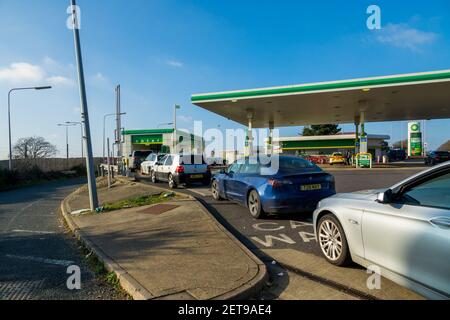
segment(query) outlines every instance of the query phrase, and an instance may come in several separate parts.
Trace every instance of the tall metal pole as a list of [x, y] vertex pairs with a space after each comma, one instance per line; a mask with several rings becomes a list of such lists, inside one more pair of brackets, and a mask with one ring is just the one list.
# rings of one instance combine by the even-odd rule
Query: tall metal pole
[[[104, 115], [103, 122], [103, 159], [106, 160], [106, 121], [108, 117], [116, 116], [115, 112], [110, 114], [108, 114]], [[120, 113], [120, 116], [126, 115], [126, 113]]]
[[95, 211], [98, 206], [98, 199], [95, 174], [94, 167], [94, 163], [92, 146], [90, 129], [88, 109], [84, 73], [83, 66], [79, 30], [79, 23], [77, 15], [76, 0], [71, 0], [71, 7], [72, 11], [74, 42], [77, 66], [79, 87], [82, 110], [81, 117], [84, 124], [85, 149], [87, 154], [86, 159], [86, 163], [88, 182], [89, 195], [91, 211]]
[[66, 158], [69, 159], [69, 145], [68, 134], [69, 134], [68, 130], [68, 126], [66, 126]]
[[178, 109], [182, 108], [178, 105], [175, 105], [174, 108], [174, 120], [173, 125], [174, 123], [173, 141], [173, 152], [171, 153], [177, 153], [176, 147], [177, 145], [177, 109]]
[[120, 159], [122, 155], [121, 144], [121, 93], [121, 86], [117, 84], [116, 91], [116, 135], [117, 153], [117, 157]]
[[11, 117], [10, 113], [11, 99], [11, 94], [13, 91], [26, 90], [44, 90], [53, 88], [50, 86], [41, 86], [39, 87], [29, 87], [15, 88], [11, 89], [8, 93], [8, 121], [9, 141], [9, 170], [12, 170], [12, 146], [11, 127]]
[[84, 158], [84, 147], [83, 130], [83, 126], [82, 122], [71, 122], [69, 121], [65, 123], [69, 125], [78, 125], [80, 126], [81, 140], [81, 158]]
[[81, 132], [80, 130], [81, 138], [81, 154], [83, 160], [84, 157], [84, 142], [83, 129], [83, 125], [80, 121], [80, 128]]
[[107, 159], [108, 175], [108, 189], [112, 188], [111, 187], [111, 160], [110, 145], [110, 141], [108, 137], [107, 142], [107, 151], [108, 155]]
[[103, 122], [103, 159], [106, 159], [106, 149], [105, 151], [106, 145], [106, 119], [109, 117], [117, 115], [112, 113], [110, 114], [108, 114], [104, 115]]
[[8, 94], [8, 119], [9, 137], [9, 169], [11, 172], [12, 168], [12, 150], [11, 133], [11, 121], [10, 110], [10, 106], [11, 94], [13, 90], [10, 90]]

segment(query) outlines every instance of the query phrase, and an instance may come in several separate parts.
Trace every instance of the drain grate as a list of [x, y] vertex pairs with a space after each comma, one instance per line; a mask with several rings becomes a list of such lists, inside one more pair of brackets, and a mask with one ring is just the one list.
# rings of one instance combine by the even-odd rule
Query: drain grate
[[43, 288], [45, 280], [40, 280], [38, 281], [18, 281], [4, 282], [0, 282], [0, 300], [29, 300], [35, 298], [35, 293], [39, 290]]
[[164, 213], [175, 209], [179, 207], [180, 206], [175, 205], [165, 204], [159, 204], [140, 211], [138, 212], [142, 213], [156, 215], [160, 215]]

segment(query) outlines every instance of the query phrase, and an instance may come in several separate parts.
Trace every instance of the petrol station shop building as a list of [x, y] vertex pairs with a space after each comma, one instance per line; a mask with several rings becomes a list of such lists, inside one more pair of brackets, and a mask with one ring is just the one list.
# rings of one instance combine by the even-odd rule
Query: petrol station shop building
[[[285, 137], [275, 138], [273, 142], [274, 153], [279, 153], [297, 155], [321, 155], [327, 156], [336, 152], [340, 152], [345, 155], [348, 154], [353, 154], [355, 150], [355, 141], [358, 139], [356, 133], [347, 133], [328, 136], [305, 136]], [[368, 134], [368, 152], [371, 153], [374, 159], [381, 157], [386, 154], [387, 141], [390, 140], [390, 136], [386, 135], [378, 135]]]
[[122, 146], [123, 150], [123, 154], [125, 157], [129, 157], [133, 151], [152, 151], [155, 153], [174, 153], [178, 152], [183, 153], [197, 153], [202, 151], [204, 145], [202, 138], [185, 132], [180, 130], [168, 129], [145, 129], [143, 130], [127, 130], [122, 132], [123, 138], [123, 142]]

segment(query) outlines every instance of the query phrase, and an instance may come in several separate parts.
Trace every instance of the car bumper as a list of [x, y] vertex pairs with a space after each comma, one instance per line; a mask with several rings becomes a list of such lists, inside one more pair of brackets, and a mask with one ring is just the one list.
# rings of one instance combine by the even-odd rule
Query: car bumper
[[318, 203], [322, 200], [336, 194], [335, 190], [330, 190], [328, 191], [323, 191], [317, 194], [313, 195], [307, 195], [303, 197], [295, 196], [286, 196], [267, 199], [262, 199], [263, 208], [266, 213], [294, 213], [313, 212], [316, 208]]
[[[198, 182], [203, 183], [210, 182], [212, 177], [211, 173], [205, 173], [189, 174], [181, 173], [179, 174], [178, 174], [173, 177], [175, 181], [178, 185], [189, 184]], [[203, 175], [200, 178], [199, 175]]]

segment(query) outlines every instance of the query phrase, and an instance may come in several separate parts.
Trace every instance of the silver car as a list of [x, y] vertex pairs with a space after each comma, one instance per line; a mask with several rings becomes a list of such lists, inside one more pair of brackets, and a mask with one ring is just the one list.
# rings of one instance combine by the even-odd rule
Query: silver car
[[365, 267], [378, 266], [385, 277], [416, 292], [425, 297], [432, 299], [450, 299], [450, 161], [418, 174], [386, 190], [360, 192], [335, 195], [320, 202], [314, 214], [314, 227], [319, 246], [324, 257], [332, 264], [343, 267], [352, 261]]

